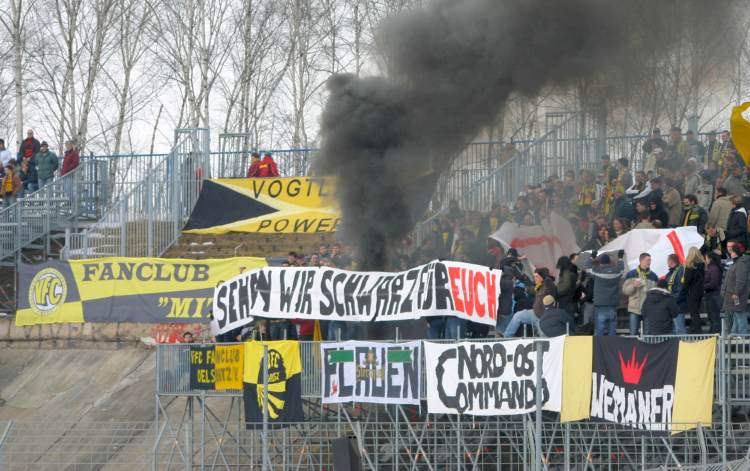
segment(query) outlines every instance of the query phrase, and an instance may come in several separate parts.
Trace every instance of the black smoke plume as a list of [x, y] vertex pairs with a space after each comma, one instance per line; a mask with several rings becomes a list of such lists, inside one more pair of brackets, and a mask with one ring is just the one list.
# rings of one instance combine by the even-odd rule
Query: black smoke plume
[[[678, 18], [690, 17], [707, 31], [714, 23], [728, 20], [731, 1], [712, 0], [436, 0], [426, 8], [402, 13], [382, 23], [379, 36], [390, 77], [358, 78], [348, 75], [334, 75], [328, 82], [329, 98], [322, 117], [322, 148], [316, 164], [317, 172], [338, 176], [338, 197], [343, 215], [340, 234], [354, 246], [362, 269], [381, 269], [387, 267], [389, 247], [411, 232], [434, 191], [438, 174], [446, 170], [460, 149], [494, 118], [512, 92], [532, 96], [547, 86], [565, 87], [577, 80], [608, 76], [608, 71], [638, 66], [638, 57], [669, 52]], [[630, 75], [628, 87], [639, 86]]]

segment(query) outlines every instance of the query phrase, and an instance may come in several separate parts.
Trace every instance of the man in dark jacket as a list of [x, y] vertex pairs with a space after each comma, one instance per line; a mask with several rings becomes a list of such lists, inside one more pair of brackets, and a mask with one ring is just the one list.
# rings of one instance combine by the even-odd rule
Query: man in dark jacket
[[651, 137], [646, 141], [642, 147], [644, 153], [649, 154], [657, 147], [664, 149], [668, 148], [667, 147], [667, 142], [661, 137], [661, 133], [659, 128], [655, 128], [652, 132]]
[[549, 295], [543, 298], [544, 310], [539, 323], [539, 327], [541, 335], [547, 337], [554, 337], [569, 334], [573, 329], [573, 317], [565, 310], [555, 306], [555, 298]]
[[595, 330], [594, 335], [616, 335], [616, 310], [620, 297], [620, 281], [624, 272], [624, 263], [620, 259], [622, 254], [619, 255], [615, 265], [614, 266], [608, 254], [602, 254], [597, 258], [598, 264], [590, 272], [594, 280], [593, 293], [593, 302], [595, 309]]
[[641, 312], [643, 318], [645, 334], [650, 335], [670, 335], [673, 331], [674, 320], [678, 313], [676, 299], [668, 289], [668, 283], [667, 279], [663, 279], [658, 282], [656, 287], [648, 291]]
[[57, 156], [49, 150], [47, 142], [43, 141], [40, 148], [40, 151], [33, 156], [32, 163], [36, 166], [39, 186], [41, 188], [53, 181], [55, 171], [56, 171], [59, 165]]
[[26, 158], [30, 159], [34, 157], [40, 150], [40, 143], [34, 136], [34, 132], [31, 128], [27, 132], [27, 138], [22, 141], [19, 147], [18, 154], [18, 162]]
[[747, 213], [743, 205], [743, 200], [741, 196], [734, 196], [732, 199], [733, 209], [729, 217], [725, 233], [727, 241], [736, 241], [746, 247], [747, 245]]
[[679, 257], [673, 253], [667, 257], [668, 272], [665, 277], [668, 291], [674, 296], [678, 307], [678, 313], [674, 320], [674, 329], [673, 333], [680, 335], [686, 333], [685, 314], [687, 307], [686, 299], [678, 297], [682, 290], [682, 285], [685, 267], [680, 264]]
[[747, 314], [748, 296], [750, 293], [750, 285], [748, 282], [748, 277], [750, 270], [750, 257], [744, 254], [745, 250], [745, 246], [740, 243], [735, 243], [728, 246], [729, 254], [733, 261], [725, 276], [721, 289], [720, 297], [723, 301], [722, 311], [726, 314], [732, 314], [732, 322], [731, 333], [734, 334], [744, 335], [748, 333], [748, 323]]
[[682, 226], [694, 226], [700, 234], [705, 234], [705, 226], [709, 217], [706, 210], [698, 205], [698, 199], [696, 195], [692, 194], [688, 194], [683, 199], [683, 205]]

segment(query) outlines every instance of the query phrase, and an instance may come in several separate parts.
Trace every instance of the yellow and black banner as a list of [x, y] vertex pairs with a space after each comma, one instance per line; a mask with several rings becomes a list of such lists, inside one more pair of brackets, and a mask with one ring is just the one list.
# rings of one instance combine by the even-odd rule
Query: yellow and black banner
[[[563, 385], [561, 421], [565, 422], [592, 418], [613, 422], [650, 432], [675, 433], [694, 428], [699, 424], [711, 427], [714, 386], [716, 338], [695, 342], [687, 342], [674, 339], [655, 344], [648, 344], [632, 338], [612, 337], [574, 337], [566, 341], [563, 368]], [[592, 361], [581, 361], [589, 357]]]
[[19, 271], [19, 284], [17, 304], [16, 325], [21, 326], [40, 324], [94, 322], [175, 323], [207, 322], [211, 308], [213, 291], [215, 286], [243, 272], [266, 266], [266, 259], [250, 257], [202, 260], [113, 257], [109, 258], [62, 261], [51, 261], [41, 264], [21, 264]]
[[190, 345], [190, 390], [243, 390], [244, 344], [234, 345]]
[[333, 196], [334, 190], [334, 180], [330, 177], [292, 177], [290, 178], [241, 178], [208, 180], [204, 182], [197, 202], [183, 232], [197, 234], [220, 234], [234, 232], [278, 234], [285, 233], [324, 233], [335, 232], [340, 219], [340, 212]]
[[[299, 343], [295, 341], [279, 341], [261, 342], [251, 341], [245, 343], [244, 378], [244, 386], [243, 397], [247, 429], [261, 428], [265, 414], [270, 424], [286, 424], [304, 421], [301, 393], [301, 374], [302, 370]], [[264, 374], [263, 361], [266, 347], [268, 347], [267, 353], [268, 357], [267, 379]], [[267, 411], [264, 415], [264, 405], [267, 405]], [[267, 383], [267, 397], [265, 385]]]

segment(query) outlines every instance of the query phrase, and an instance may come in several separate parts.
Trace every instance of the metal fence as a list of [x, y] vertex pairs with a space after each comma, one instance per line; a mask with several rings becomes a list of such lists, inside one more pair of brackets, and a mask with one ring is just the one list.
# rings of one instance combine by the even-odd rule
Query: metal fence
[[67, 258], [87, 258], [111, 256], [157, 256], [162, 254], [178, 237], [197, 200], [208, 163], [208, 130], [196, 129], [189, 133], [183, 133], [171, 152], [167, 155], [145, 176], [144, 180], [134, 186], [111, 205], [98, 221], [79, 233], [67, 234], [65, 254]]
[[101, 161], [95, 160], [82, 161], [80, 166], [63, 176], [56, 179], [38, 190], [18, 198], [16, 202], [0, 210], [0, 261], [18, 254], [22, 248], [29, 246], [40, 239], [47, 237], [52, 231], [59, 230], [76, 225], [80, 219], [96, 219], [99, 215], [101, 201], [107, 197], [104, 193], [106, 186], [102, 178], [103, 165]]

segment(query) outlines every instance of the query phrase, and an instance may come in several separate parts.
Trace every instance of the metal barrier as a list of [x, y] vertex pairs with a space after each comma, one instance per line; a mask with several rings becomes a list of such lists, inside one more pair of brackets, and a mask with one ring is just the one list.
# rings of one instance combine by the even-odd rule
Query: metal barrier
[[[715, 401], [720, 404], [724, 396], [728, 404], [750, 404], [750, 336], [748, 337], [719, 337], [717, 344], [715, 386]], [[163, 395], [182, 395], [241, 396], [241, 391], [194, 391], [190, 390], [189, 371], [189, 344], [162, 344], [157, 347], [157, 393]], [[300, 353], [303, 369], [301, 380], [302, 386], [302, 396], [309, 399], [317, 399], [321, 397], [321, 368], [319, 354], [320, 342], [300, 341]], [[697, 341], [711, 338], [713, 335], [688, 335], [676, 336], [667, 335], [663, 336], [645, 336], [639, 337], [643, 342], [653, 343], [675, 338], [687, 341]], [[494, 338], [470, 340], [480, 342], [496, 342], [505, 340]], [[424, 377], [426, 373], [424, 359], [422, 358], [422, 384], [425, 385]], [[426, 399], [424, 386], [420, 398]]]
[[22, 249], [31, 245], [36, 241], [46, 237], [53, 231], [76, 225], [81, 218], [96, 218], [100, 207], [99, 203], [102, 197], [100, 193], [104, 187], [97, 179], [101, 170], [101, 162], [93, 160], [83, 161], [81, 165], [67, 174], [56, 179], [42, 188], [21, 198], [11, 205], [0, 210], [0, 260], [17, 255]]
[[109, 207], [100, 220], [78, 234], [66, 234], [65, 256], [69, 258], [87, 258], [111, 256], [157, 256], [162, 254], [178, 237], [197, 200], [208, 163], [208, 130], [196, 129], [190, 133], [181, 135], [180, 139], [169, 154], [160, 161], [141, 182], [136, 185]]

